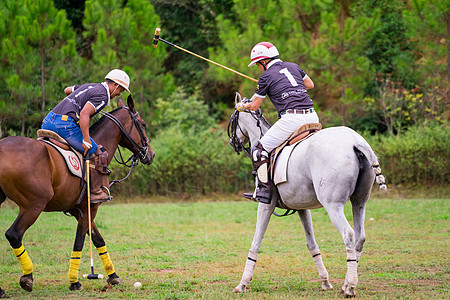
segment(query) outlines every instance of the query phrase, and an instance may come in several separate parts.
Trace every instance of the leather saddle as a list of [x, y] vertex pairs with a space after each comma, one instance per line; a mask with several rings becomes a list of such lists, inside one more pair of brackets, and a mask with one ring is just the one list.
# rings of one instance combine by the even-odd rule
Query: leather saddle
[[303, 125], [296, 131], [284, 142], [279, 146], [272, 151], [270, 157], [270, 178], [274, 178], [274, 168], [276, 160], [283, 149], [287, 146], [292, 145], [305, 139], [323, 128], [321, 123], [309, 123]]
[[43, 129], [39, 129], [37, 132], [38, 140], [46, 143], [52, 146], [62, 155], [66, 162], [67, 166], [72, 174], [80, 178], [83, 178], [83, 169], [84, 167], [82, 154], [69, 145], [69, 143], [55, 132], [48, 130]]

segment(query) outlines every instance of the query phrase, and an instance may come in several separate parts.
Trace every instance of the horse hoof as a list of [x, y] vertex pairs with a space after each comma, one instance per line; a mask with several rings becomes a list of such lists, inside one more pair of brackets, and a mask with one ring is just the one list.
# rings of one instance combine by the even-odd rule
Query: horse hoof
[[240, 284], [234, 288], [233, 291], [235, 293], [244, 293], [246, 289], [246, 287], [242, 284]]
[[25, 275], [21, 276], [20, 281], [20, 285], [22, 288], [23, 289], [28, 292], [31, 292], [33, 287], [33, 279], [32, 274], [27, 274], [29, 275]]
[[83, 288], [80, 282], [75, 282], [77, 283], [71, 283], [70, 288], [69, 286], [69, 290], [73, 291], [78, 290], [82, 290]]
[[329, 290], [333, 289], [333, 287], [328, 280], [324, 280], [323, 282], [322, 280], [322, 290]]
[[354, 292], [354, 288], [352, 287], [347, 286], [349, 285], [344, 285], [341, 290], [341, 294], [346, 298], [351, 298], [356, 297], [356, 293]]
[[4, 290], [0, 288], [0, 298], [7, 298], [7, 296]]
[[116, 273], [114, 273], [108, 276], [110, 277], [107, 280], [107, 284], [112, 285], [121, 285], [122, 283], [122, 282], [119, 277]]

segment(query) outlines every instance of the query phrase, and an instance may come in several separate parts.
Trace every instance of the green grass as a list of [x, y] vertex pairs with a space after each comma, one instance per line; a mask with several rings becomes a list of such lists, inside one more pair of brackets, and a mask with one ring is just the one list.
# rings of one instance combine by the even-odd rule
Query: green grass
[[[225, 197], [220, 198], [221, 202], [198, 202], [194, 199], [185, 199], [183, 203], [174, 198], [172, 203], [114, 203], [101, 205], [96, 222], [105, 240], [117, 272], [123, 281], [123, 285], [104, 290], [105, 280], [81, 280], [84, 290], [73, 292], [68, 290], [67, 271], [76, 229], [75, 219], [59, 213], [43, 213], [24, 236], [24, 244], [34, 263], [34, 289], [32, 293], [25, 292], [18, 285], [21, 269], [3, 234], [0, 237], [0, 285], [12, 299], [78, 299], [82, 298], [133, 299], [329, 299], [340, 298], [339, 291], [345, 277], [346, 265], [345, 247], [340, 235], [332, 225], [324, 209], [312, 211], [315, 232], [334, 290], [321, 292], [317, 271], [306, 247], [303, 231], [298, 215], [281, 218], [273, 217], [262, 244], [250, 291], [244, 294], [235, 294], [230, 291], [239, 283], [255, 229], [257, 203], [238, 201], [231, 195], [231, 201]], [[365, 223], [367, 239], [359, 267], [358, 297], [362, 299], [440, 299], [449, 298], [450, 263], [449, 252], [449, 231], [450, 199], [383, 199], [375, 197], [368, 203]], [[0, 231], [4, 232], [16, 218], [18, 210], [8, 201], [0, 210]], [[86, 241], [79, 275], [89, 272], [89, 245]], [[95, 253], [95, 271], [104, 274], [98, 255]], [[139, 280], [143, 285], [141, 289], [135, 289], [132, 284]], [[346, 205], [346, 214], [351, 222], [351, 207]]]

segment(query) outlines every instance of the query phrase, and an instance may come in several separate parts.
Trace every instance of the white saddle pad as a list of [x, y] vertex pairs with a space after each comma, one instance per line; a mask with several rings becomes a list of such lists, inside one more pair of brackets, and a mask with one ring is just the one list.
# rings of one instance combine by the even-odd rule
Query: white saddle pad
[[64, 158], [68, 167], [68, 168], [72, 174], [80, 178], [82, 178], [82, 166], [81, 161], [82, 163], [83, 159], [80, 153], [71, 151], [65, 150], [58, 146], [46, 140], [40, 140], [49, 144], [59, 151]]
[[290, 157], [293, 150], [301, 141], [299, 141], [294, 144], [289, 146], [284, 147], [280, 154], [279, 154], [275, 163], [274, 170], [274, 176], [273, 181], [276, 186], [280, 183], [286, 182], [288, 180], [287, 175], [288, 162]]

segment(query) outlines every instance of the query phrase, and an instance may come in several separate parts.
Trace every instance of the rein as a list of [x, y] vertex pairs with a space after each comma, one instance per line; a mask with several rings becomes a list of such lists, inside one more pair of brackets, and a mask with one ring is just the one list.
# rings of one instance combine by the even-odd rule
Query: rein
[[[227, 129], [228, 135], [230, 139], [230, 144], [238, 155], [239, 155], [242, 150], [249, 158], [253, 160], [251, 154], [251, 145], [249, 136], [245, 134], [239, 124], [239, 117], [240, 111], [235, 110], [230, 118]], [[247, 110], [243, 113], [250, 113], [252, 117], [256, 120], [256, 127], [258, 127], [260, 131], [260, 138], [264, 135], [261, 123], [262, 122], [270, 128], [271, 124], [264, 118], [260, 109], [254, 112]], [[278, 194], [278, 199], [279, 203], [281, 202], [281, 208], [287, 211], [283, 214], [278, 214], [274, 211], [272, 214], [278, 217], [288, 216], [293, 214], [298, 211], [296, 210], [285, 208], [280, 196]], [[242, 143], [241, 139], [237, 135], [237, 129], [239, 129], [243, 136], [249, 140], [249, 146], [245, 147]], [[273, 188], [276, 189], [276, 187]]]
[[[109, 186], [110, 188], [113, 184], [122, 182], [127, 179], [130, 175], [133, 169], [138, 163], [138, 158], [143, 158], [147, 155], [148, 151], [148, 140], [145, 136], [143, 132], [142, 128], [139, 122], [136, 117], [138, 113], [132, 113], [128, 107], [121, 107], [127, 109], [133, 121], [134, 126], [135, 126], [140, 136], [141, 142], [143, 146], [139, 146], [130, 136], [133, 126], [132, 125], [129, 132], [127, 132], [122, 124], [112, 113], [100, 111], [100, 114], [108, 118], [116, 124], [127, 139], [133, 146], [137, 150], [138, 154], [133, 154], [125, 161], [123, 157], [119, 146], [117, 149], [119, 154], [120, 160], [114, 154], [114, 158], [117, 163], [125, 166], [130, 168], [129, 172], [123, 179], [111, 181]], [[127, 164], [131, 161], [131, 164]]]
[[[125, 163], [122, 157], [121, 152], [120, 154], [122, 161], [121, 163], [116, 159], [118, 163], [126, 165], [132, 158], [136, 158], [137, 155], [139, 159], [140, 158], [144, 158], [148, 152], [148, 140], [145, 136], [141, 127], [141, 126], [136, 117], [138, 113], [132, 113], [128, 107], [121, 107], [127, 109], [139, 134], [141, 139], [141, 142], [143, 146], [139, 146], [130, 136], [133, 126], [130, 129], [129, 133], [126, 132], [125, 129], [121, 123], [112, 113], [100, 111], [100, 114], [108, 118], [116, 124], [127, 139], [137, 151], [139, 155], [133, 154]], [[119, 152], [120, 152], [120, 148], [118, 148]]]
[[[239, 155], [242, 150], [251, 159], [251, 151], [252, 145], [251, 145], [249, 136], [245, 134], [239, 124], [239, 117], [240, 111], [235, 110], [232, 115], [229, 122], [227, 131], [230, 139], [230, 144], [238, 155]], [[264, 117], [260, 109], [254, 112], [248, 110], [243, 113], [249, 113], [256, 121], [256, 125], [260, 131], [260, 139], [263, 135], [263, 130], [261, 124], [261, 122], [265, 123], [270, 129], [271, 125]], [[237, 128], [243, 136], [249, 140], [249, 146], [245, 147], [242, 143], [241, 139], [237, 135]]]

